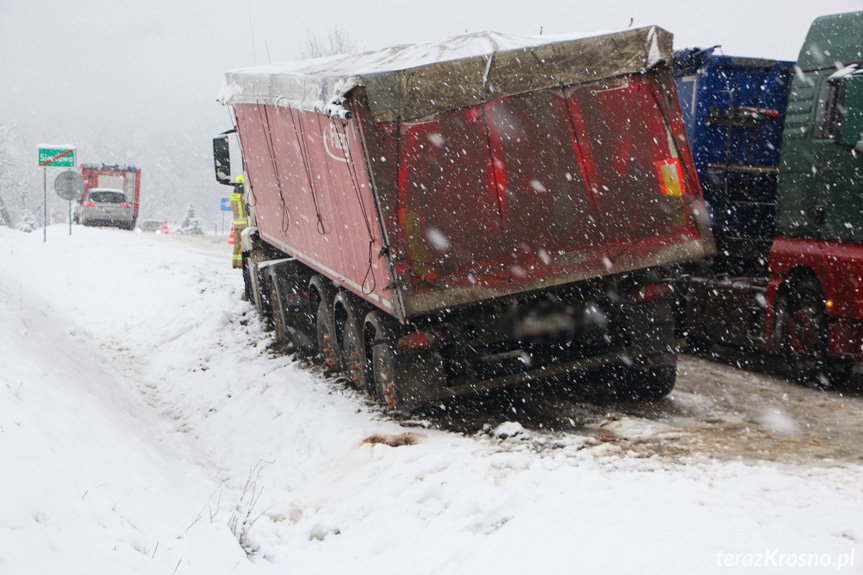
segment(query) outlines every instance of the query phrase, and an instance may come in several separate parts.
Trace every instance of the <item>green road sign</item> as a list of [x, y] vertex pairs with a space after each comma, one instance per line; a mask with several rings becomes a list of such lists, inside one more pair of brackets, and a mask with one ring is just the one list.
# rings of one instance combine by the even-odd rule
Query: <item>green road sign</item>
[[76, 167], [76, 159], [75, 155], [76, 151], [75, 147], [64, 146], [40, 147], [38, 149], [39, 167]]

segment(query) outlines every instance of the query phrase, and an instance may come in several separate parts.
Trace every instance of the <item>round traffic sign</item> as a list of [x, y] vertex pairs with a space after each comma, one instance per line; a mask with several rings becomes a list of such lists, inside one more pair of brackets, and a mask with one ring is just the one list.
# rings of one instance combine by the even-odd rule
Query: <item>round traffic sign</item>
[[80, 198], [84, 191], [85, 187], [85, 183], [82, 177], [78, 172], [72, 170], [68, 170], [59, 174], [55, 180], [54, 185], [56, 193], [62, 198], [70, 201]]

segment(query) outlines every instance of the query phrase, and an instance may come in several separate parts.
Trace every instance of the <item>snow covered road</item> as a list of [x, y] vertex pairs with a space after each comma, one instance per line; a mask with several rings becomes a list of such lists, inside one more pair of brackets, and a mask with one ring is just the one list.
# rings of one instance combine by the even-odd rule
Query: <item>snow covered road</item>
[[861, 398], [797, 387], [782, 380], [692, 358], [681, 360], [679, 388], [658, 406], [597, 405], [586, 398], [534, 389], [504, 394], [515, 402], [460, 406], [459, 417], [434, 412], [406, 423], [390, 419], [361, 395], [272, 350], [270, 338], [247, 303], [241, 301], [242, 282], [224, 238], [144, 235], [108, 229], [54, 226], [47, 237], [0, 229], [0, 573], [400, 573], [616, 573], [863, 572], [863, 468], [860, 464]]

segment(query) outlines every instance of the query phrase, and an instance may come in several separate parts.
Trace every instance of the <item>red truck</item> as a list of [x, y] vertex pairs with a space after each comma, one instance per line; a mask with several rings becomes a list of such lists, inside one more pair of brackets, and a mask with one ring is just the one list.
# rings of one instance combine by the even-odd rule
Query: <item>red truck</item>
[[85, 163], [78, 166], [85, 183], [84, 191], [78, 202], [74, 219], [76, 223], [84, 223], [82, 217], [82, 208], [90, 189], [99, 188], [122, 191], [125, 195], [127, 204], [132, 208], [131, 222], [124, 218], [120, 227], [131, 230], [135, 228], [139, 210], [140, 194], [141, 170], [133, 166], [108, 165], [104, 164]]
[[[271, 321], [277, 336], [303, 351], [320, 355], [328, 366], [402, 413], [441, 399], [537, 380], [572, 380], [584, 373], [603, 374], [620, 396], [648, 400], [664, 397], [675, 386], [677, 343], [670, 301], [670, 267], [711, 254], [714, 246], [678, 107], [670, 68], [672, 35], [659, 27], [586, 37], [514, 37], [488, 33], [352, 56], [333, 57], [227, 72], [220, 100], [231, 109], [244, 164], [243, 192], [251, 220], [243, 235], [243, 266], [248, 295]], [[227, 135], [213, 140], [217, 181], [232, 185]]]

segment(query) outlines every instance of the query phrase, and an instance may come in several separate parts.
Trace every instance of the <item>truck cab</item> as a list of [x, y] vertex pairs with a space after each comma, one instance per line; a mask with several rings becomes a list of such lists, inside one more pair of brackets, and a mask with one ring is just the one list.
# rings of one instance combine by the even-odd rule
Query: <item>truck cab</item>
[[777, 237], [771, 250], [769, 296], [776, 303], [775, 328], [770, 341], [771, 347], [784, 350], [795, 358], [812, 357], [856, 363], [857, 371], [863, 358], [863, 39], [863, 12], [821, 17], [814, 22], [799, 57], [796, 74], [789, 100], [786, 127], [783, 138], [778, 190]]

